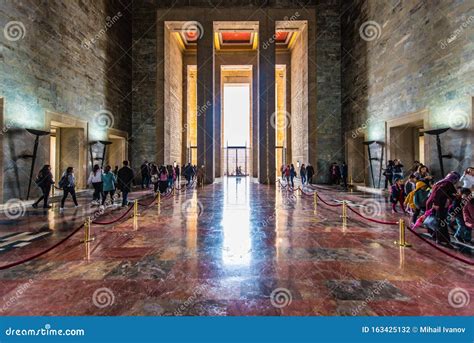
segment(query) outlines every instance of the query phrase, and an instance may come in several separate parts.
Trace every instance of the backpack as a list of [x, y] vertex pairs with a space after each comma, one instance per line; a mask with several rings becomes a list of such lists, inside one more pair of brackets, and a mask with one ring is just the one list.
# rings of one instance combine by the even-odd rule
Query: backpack
[[64, 174], [61, 178], [58, 184], [59, 187], [62, 188], [66, 187], [68, 183], [67, 178], [67, 174]]

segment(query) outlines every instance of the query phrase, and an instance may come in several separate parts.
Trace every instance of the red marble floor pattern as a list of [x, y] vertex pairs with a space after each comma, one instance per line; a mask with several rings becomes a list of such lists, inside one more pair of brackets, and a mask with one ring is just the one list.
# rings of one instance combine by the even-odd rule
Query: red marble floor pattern
[[[474, 271], [472, 267], [450, 258], [408, 235], [414, 247], [405, 249], [393, 245], [398, 236], [397, 227], [370, 223], [350, 215], [348, 226], [342, 227], [339, 208], [328, 208], [320, 203], [316, 214], [311, 197], [294, 196], [276, 187], [260, 185], [248, 179], [228, 178], [197, 190], [179, 193], [142, 213], [138, 221], [140, 226], [135, 230], [130, 221], [103, 227], [93, 226], [95, 241], [86, 245], [81, 243], [82, 235], [75, 235], [63, 245], [38, 259], [7, 270], [0, 271], [0, 315], [291, 315], [295, 316], [326, 315], [474, 315], [474, 308], [469, 298], [474, 292]], [[392, 214], [385, 216], [385, 199], [360, 193], [343, 193], [324, 188], [320, 193], [326, 200], [349, 199], [352, 203], [380, 204], [374, 216], [394, 220]]]

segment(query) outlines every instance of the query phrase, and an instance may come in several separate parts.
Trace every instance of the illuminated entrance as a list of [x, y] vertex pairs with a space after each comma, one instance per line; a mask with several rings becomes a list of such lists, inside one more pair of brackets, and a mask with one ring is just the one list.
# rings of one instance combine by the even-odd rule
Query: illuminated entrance
[[223, 136], [225, 144], [223, 151], [225, 164], [224, 165], [224, 171], [223, 175], [230, 176], [245, 176], [249, 175], [250, 150], [248, 143], [250, 140], [250, 84], [246, 83], [241, 84], [237, 83], [223, 83], [223, 116], [224, 132]]

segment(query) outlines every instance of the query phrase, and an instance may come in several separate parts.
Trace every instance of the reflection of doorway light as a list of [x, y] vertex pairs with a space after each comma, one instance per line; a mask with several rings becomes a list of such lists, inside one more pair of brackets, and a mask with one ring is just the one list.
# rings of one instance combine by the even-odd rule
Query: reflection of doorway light
[[250, 84], [225, 83], [223, 88], [224, 98], [224, 144], [231, 146], [247, 146], [250, 141]]
[[227, 265], [244, 266], [249, 264], [251, 260], [250, 213], [248, 183], [248, 178], [227, 178], [224, 184], [224, 197], [222, 225], [224, 237], [222, 251], [223, 262]]

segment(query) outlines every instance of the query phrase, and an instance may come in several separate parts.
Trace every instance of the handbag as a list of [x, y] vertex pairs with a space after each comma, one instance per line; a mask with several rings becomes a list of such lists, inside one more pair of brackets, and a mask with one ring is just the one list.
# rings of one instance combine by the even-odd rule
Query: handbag
[[438, 230], [439, 226], [439, 221], [435, 214], [432, 213], [424, 219], [423, 224], [425, 227], [431, 231], [435, 232]]

